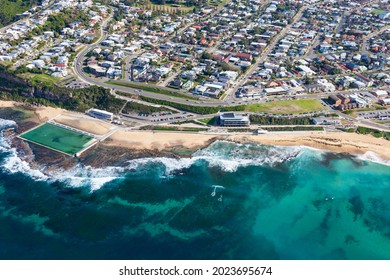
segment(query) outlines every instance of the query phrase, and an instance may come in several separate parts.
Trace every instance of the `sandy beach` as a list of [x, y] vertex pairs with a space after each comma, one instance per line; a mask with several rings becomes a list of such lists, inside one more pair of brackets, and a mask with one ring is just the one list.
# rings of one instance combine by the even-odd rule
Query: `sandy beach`
[[[336, 132], [327, 133], [313, 132], [304, 132], [300, 134], [295, 133], [281, 134], [269, 134], [245, 137], [247, 141], [264, 144], [286, 146], [306, 146], [318, 149], [327, 150], [335, 152], [345, 152], [357, 155], [362, 155], [369, 151], [373, 152], [385, 160], [390, 160], [390, 142], [382, 138], [376, 138], [370, 135], [363, 135], [354, 133]], [[238, 138], [237, 136], [233, 136], [232, 139]]]
[[125, 147], [131, 149], [151, 149], [162, 150], [171, 148], [175, 146], [180, 146], [193, 149], [203, 147], [216, 140], [224, 140], [238, 142], [251, 142], [270, 145], [291, 146], [304, 146], [336, 152], [345, 152], [359, 155], [364, 154], [369, 151], [373, 152], [385, 160], [390, 160], [390, 142], [384, 139], [374, 137], [370, 135], [361, 135], [353, 133], [336, 132], [328, 133], [319, 132], [285, 133], [273, 133], [257, 135], [223, 135], [211, 134], [181, 133], [175, 132], [169, 133], [165, 132], [123, 131], [118, 131], [110, 137], [110, 141], [106, 145]]
[[97, 135], [103, 135], [111, 131], [114, 127], [114, 126], [100, 120], [89, 117], [81, 114], [79, 115], [67, 113], [64, 113], [52, 119], [56, 122], [62, 124], [79, 129]]
[[66, 110], [58, 108], [48, 107], [39, 107], [34, 111], [37, 116], [39, 119], [39, 120], [43, 122], [53, 118], [58, 115], [63, 113], [67, 111]]
[[219, 139], [219, 137], [215, 135], [210, 135], [194, 133], [165, 132], [135, 131], [117, 131], [109, 138], [108, 145], [117, 146], [133, 149], [159, 150], [159, 151], [170, 148], [180, 146], [185, 148], [194, 149], [203, 147], [207, 145], [213, 141]]
[[12, 101], [6, 101], [0, 100], [0, 108], [14, 107], [14, 102]]
[[[246, 142], [251, 142], [270, 145], [291, 146], [306, 146], [314, 148], [336, 152], [345, 152], [353, 154], [362, 155], [369, 151], [375, 153], [384, 160], [390, 160], [390, 142], [382, 138], [376, 138], [370, 135], [362, 135], [354, 133], [336, 132], [327, 133], [321, 132], [284, 132], [255, 135], [247, 135], [243, 134], [231, 135], [194, 133], [184, 132], [158, 132], [131, 130], [120, 128], [105, 141], [102, 144], [106, 146], [112, 146], [137, 150], [155, 150], [159, 151], [168, 150], [177, 147], [191, 149], [195, 149], [204, 147], [217, 140], [224, 140], [237, 142], [241, 143]], [[63, 109], [42, 106], [34, 109], [35, 121], [39, 123], [52, 119], [58, 122], [99, 135], [103, 135], [116, 127], [100, 120], [94, 119], [79, 113], [70, 112]], [[0, 101], [0, 108], [22, 106], [24, 105], [10, 101]]]
[[0, 108], [12, 108], [23, 107], [23, 109], [27, 109], [33, 111], [36, 117], [38, 122], [44, 122], [55, 117], [56, 116], [65, 112], [67, 111], [65, 110], [60, 108], [48, 107], [46, 106], [36, 107], [17, 102], [11, 101], [6, 101], [0, 100]]

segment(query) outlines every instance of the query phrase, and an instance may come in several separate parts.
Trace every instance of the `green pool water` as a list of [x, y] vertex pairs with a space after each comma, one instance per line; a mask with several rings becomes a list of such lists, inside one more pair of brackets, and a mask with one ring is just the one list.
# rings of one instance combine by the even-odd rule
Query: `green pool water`
[[69, 155], [73, 155], [79, 152], [86, 147], [92, 143], [93, 137], [55, 125], [48, 123], [46, 123], [38, 127], [20, 135], [20, 138], [46, 147]]

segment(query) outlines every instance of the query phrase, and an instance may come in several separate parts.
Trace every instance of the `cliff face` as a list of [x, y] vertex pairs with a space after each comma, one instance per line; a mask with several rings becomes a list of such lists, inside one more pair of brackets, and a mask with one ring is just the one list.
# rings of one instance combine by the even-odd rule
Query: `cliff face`
[[5, 67], [0, 65], [0, 98], [13, 100], [16, 101], [51, 106], [57, 106], [65, 109], [82, 112], [90, 108], [96, 108], [109, 111], [117, 114], [127, 101], [119, 99], [110, 94], [110, 90], [99, 86], [89, 86], [84, 88], [74, 89], [38, 82], [40, 81], [31, 81], [17, 75]]
[[8, 73], [0, 70], [0, 92], [5, 92], [11, 94], [16, 94], [23, 97], [32, 98], [42, 98], [53, 102], [64, 101], [71, 98], [71, 92], [68, 93], [60, 91], [61, 88], [49, 87], [43, 85], [37, 86], [33, 85], [29, 82], [13, 74]]
[[27, 82], [20, 78], [14, 75], [1, 71], [0, 72], [0, 91], [10, 93], [16, 93], [23, 96], [28, 97], [32, 97], [33, 95], [34, 90]]

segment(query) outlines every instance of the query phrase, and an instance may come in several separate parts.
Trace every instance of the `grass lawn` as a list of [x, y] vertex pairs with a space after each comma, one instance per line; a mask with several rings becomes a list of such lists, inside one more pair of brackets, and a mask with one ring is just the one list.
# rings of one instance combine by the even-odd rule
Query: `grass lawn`
[[386, 140], [390, 140], [390, 133], [388, 132], [378, 130], [366, 127], [364, 127], [358, 126], [356, 132], [359, 134], [369, 134], [377, 138], [385, 138]]
[[245, 111], [252, 112], [260, 112], [276, 114], [296, 114], [320, 111], [326, 109], [318, 100], [314, 99], [303, 99], [301, 100], [285, 100], [277, 101], [247, 105]]
[[172, 91], [168, 89], [161, 88], [151, 85], [146, 85], [135, 83], [127, 82], [113, 81], [104, 82], [107, 84], [122, 86], [131, 88], [136, 89], [144, 90], [146, 91], [169, 96], [174, 97], [185, 99], [188, 99], [197, 100], [199, 99], [188, 95], [182, 94], [178, 92]]
[[54, 77], [50, 76], [46, 74], [22, 74], [22, 76], [26, 78], [32, 82], [33, 84], [40, 83], [48, 85], [52, 85], [59, 81], [61, 79]]
[[215, 125], [216, 121], [216, 118], [214, 117], [210, 118], [200, 119], [196, 120], [207, 125]]
[[223, 100], [224, 100], [225, 96], [226, 98], [227, 93], [223, 93], [221, 97], [218, 99]]
[[14, 64], [10, 61], [1, 61], [0, 64], [1, 65], [5, 67], [9, 67], [13, 65]]
[[0, 26], [6, 25], [10, 23], [12, 19], [14, 19], [15, 15], [23, 12], [29, 10], [34, 3], [32, 1], [12, 0], [14, 1], [4, 0], [0, 0]]
[[385, 10], [375, 9], [370, 12], [376, 15], [378, 15], [384, 12], [385, 12]]

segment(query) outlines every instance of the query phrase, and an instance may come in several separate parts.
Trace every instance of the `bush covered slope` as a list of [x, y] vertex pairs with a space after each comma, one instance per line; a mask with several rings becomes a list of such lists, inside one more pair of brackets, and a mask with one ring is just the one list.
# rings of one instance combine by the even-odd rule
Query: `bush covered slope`
[[32, 7], [39, 4], [40, 1], [36, 0], [0, 0], [0, 27], [6, 25], [16, 18], [15, 17], [15, 16], [28, 10]]

